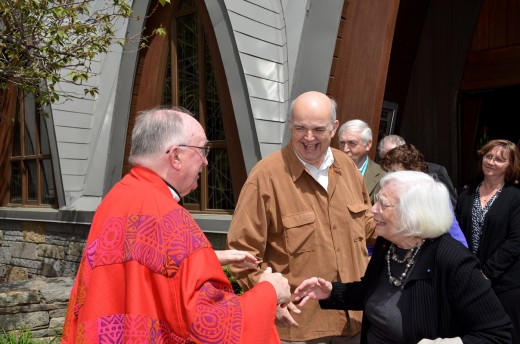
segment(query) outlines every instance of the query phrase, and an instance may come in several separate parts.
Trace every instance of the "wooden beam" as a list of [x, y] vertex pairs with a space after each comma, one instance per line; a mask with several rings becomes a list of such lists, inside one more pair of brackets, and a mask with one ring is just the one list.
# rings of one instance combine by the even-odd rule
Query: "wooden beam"
[[472, 52], [468, 54], [460, 85], [460, 90], [463, 91], [487, 89], [520, 84], [520, 45], [514, 45], [508, 47]]

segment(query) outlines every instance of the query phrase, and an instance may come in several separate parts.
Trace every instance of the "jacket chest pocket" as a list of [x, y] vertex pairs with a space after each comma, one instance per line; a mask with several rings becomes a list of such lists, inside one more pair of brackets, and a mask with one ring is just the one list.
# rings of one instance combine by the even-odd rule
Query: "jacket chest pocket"
[[289, 215], [282, 217], [282, 221], [284, 228], [284, 236], [286, 248], [291, 255], [299, 253], [314, 251], [316, 244], [316, 237], [315, 228], [316, 216], [313, 211], [309, 211], [296, 214]]
[[361, 204], [349, 204], [345, 207], [349, 210], [347, 214], [349, 219], [351, 219], [349, 226], [349, 230], [352, 231], [353, 238], [361, 240], [365, 238], [365, 229], [367, 218], [366, 214], [369, 208], [366, 204], [359, 203]]

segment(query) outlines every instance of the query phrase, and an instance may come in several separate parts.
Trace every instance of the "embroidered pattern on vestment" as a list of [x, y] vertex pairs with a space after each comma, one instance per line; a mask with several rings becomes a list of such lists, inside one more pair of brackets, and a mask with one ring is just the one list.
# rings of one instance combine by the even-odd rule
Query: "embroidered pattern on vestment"
[[[104, 223], [98, 238], [87, 247], [85, 257], [88, 261], [89, 273], [77, 275], [82, 280], [78, 289], [84, 295], [88, 287], [88, 278], [92, 269], [105, 265], [136, 261], [157, 273], [169, 278], [174, 277], [184, 259], [191, 253], [200, 248], [211, 247], [210, 243], [189, 213], [183, 209], [175, 209], [159, 219], [148, 215], [130, 215], [126, 217], [115, 217], [107, 219]], [[88, 343], [207, 343], [239, 343], [242, 329], [242, 311], [238, 298], [229, 286], [209, 281], [202, 286], [197, 299], [196, 308], [189, 338], [180, 338], [162, 321], [144, 316], [131, 314], [117, 314], [94, 319], [78, 325], [76, 341]], [[84, 297], [79, 294], [75, 306], [76, 312], [84, 303]]]

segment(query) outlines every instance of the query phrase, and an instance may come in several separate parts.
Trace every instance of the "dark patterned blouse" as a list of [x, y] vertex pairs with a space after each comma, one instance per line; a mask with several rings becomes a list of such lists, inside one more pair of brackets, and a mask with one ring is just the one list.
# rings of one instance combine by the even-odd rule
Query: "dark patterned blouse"
[[473, 203], [472, 214], [472, 228], [471, 235], [472, 249], [473, 253], [477, 252], [479, 246], [482, 233], [483, 224], [487, 213], [495, 199], [499, 196], [503, 188], [503, 187], [498, 190], [484, 207], [481, 206], [480, 199], [481, 195], [480, 190], [481, 185], [479, 185], [475, 194]]

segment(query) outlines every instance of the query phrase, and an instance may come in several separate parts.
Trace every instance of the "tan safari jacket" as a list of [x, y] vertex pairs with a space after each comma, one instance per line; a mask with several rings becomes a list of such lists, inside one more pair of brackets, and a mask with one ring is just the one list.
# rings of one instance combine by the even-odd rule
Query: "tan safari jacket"
[[[292, 291], [306, 278], [318, 276], [330, 281], [346, 282], [359, 280], [364, 274], [368, 261], [366, 238], [372, 236], [375, 225], [369, 209], [371, 205], [362, 176], [352, 160], [343, 152], [332, 148], [334, 161], [329, 171], [328, 192], [317, 182], [299, 160], [290, 144], [282, 149], [261, 160], [253, 169], [241, 191], [239, 199], [228, 233], [228, 245], [230, 249], [245, 250], [264, 260], [258, 271], [231, 268], [239, 283], [247, 290], [255, 284], [262, 270], [269, 266], [289, 279]], [[340, 310], [321, 310], [317, 301], [312, 301], [303, 306], [301, 314], [291, 314], [299, 324], [298, 328], [278, 328], [282, 340], [301, 341], [328, 336], [353, 335], [360, 331], [361, 311], [348, 311], [348, 317]]]

